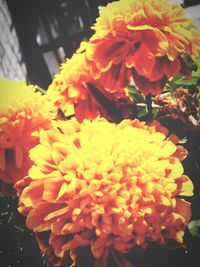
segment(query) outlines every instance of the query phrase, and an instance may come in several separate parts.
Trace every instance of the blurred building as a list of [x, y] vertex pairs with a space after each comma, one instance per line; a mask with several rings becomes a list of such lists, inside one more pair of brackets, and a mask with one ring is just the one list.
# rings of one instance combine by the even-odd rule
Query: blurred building
[[27, 79], [27, 73], [26, 66], [23, 60], [20, 46], [17, 35], [16, 36], [16, 31], [11, 18], [11, 15], [6, 2], [2, 0], [0, 0], [0, 77], [5, 77], [9, 79], [26, 81]]
[[[92, 33], [90, 26], [94, 23], [95, 19], [98, 15], [98, 5], [104, 5], [110, 1], [80, 0], [71, 1], [63, 0], [37, 0], [33, 1], [21, 0], [0, 0], [0, 13], [1, 18], [0, 25], [2, 30], [0, 34], [1, 36], [1, 63], [2, 63], [0, 75], [12, 79], [27, 79], [28, 82], [34, 83], [45, 89], [50, 83], [54, 75], [59, 71], [59, 67], [66, 57], [70, 57], [78, 47], [81, 41], [89, 38]], [[24, 76], [16, 75], [11, 68], [17, 69], [21, 66]], [[15, 56], [19, 58], [19, 62], [14, 61]], [[14, 57], [12, 53], [15, 49], [17, 52]]]

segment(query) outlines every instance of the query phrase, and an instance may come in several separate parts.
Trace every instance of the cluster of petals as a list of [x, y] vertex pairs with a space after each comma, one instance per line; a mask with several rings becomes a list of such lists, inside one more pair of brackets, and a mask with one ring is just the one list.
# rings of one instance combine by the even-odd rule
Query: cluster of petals
[[[122, 117], [127, 117], [128, 110], [123, 111], [123, 107], [130, 105], [132, 102], [125, 91], [126, 90], [117, 91], [114, 89], [117, 82], [116, 78], [110, 77], [109, 81], [113, 80], [114, 82], [113, 87], [112, 85], [113, 90], [105, 90], [105, 81], [104, 76], [100, 74], [100, 70], [98, 70], [95, 64], [87, 59], [84, 50], [79, 53], [74, 53], [72, 57], [66, 60], [66, 62], [61, 65], [60, 73], [56, 74], [54, 78], [47, 91], [47, 96], [50, 102], [58, 109], [59, 109], [68, 115], [68, 110], [71, 110], [71, 106], [74, 106], [74, 111], [77, 119], [81, 121], [85, 118], [89, 119], [93, 119], [100, 115], [110, 120], [112, 120], [110, 111], [105, 109], [105, 101], [104, 100], [108, 101], [108, 105], [112, 105], [122, 113]], [[95, 92], [92, 91], [90, 87], [94, 88]], [[107, 76], [106, 81], [109, 80]]]
[[92, 69], [87, 62], [84, 53], [74, 53], [71, 59], [67, 59], [66, 62], [61, 65], [60, 73], [56, 74], [54, 80], [50, 85], [47, 92], [49, 96], [55, 99], [55, 105], [64, 110], [66, 109], [66, 103], [72, 104], [77, 103], [78, 99], [84, 100], [87, 96], [88, 92], [86, 83], [91, 81], [92, 73]]
[[[191, 25], [191, 20], [185, 16], [184, 10], [181, 6], [169, 3], [167, 0], [158, 1], [154, 0], [144, 0], [140, 1], [134, 0], [119, 0], [108, 4], [100, 10], [100, 16], [96, 19], [96, 24], [92, 27], [95, 31], [95, 33], [86, 45], [86, 56], [88, 60], [96, 63], [96, 67], [106, 76], [112, 76], [118, 79], [118, 85], [120, 84], [119, 80], [121, 79], [121, 86], [132, 76], [137, 87], [146, 95], [149, 93], [156, 94], [160, 93], [164, 87], [167, 80], [171, 77], [180, 73], [190, 73], [181, 57], [187, 53], [193, 57], [199, 57], [200, 48], [200, 32]], [[108, 81], [106, 84], [107, 88], [112, 88]], [[117, 72], [119, 77], [115, 77]]]
[[28, 86], [22, 82], [12, 81], [2, 79], [0, 82], [0, 104], [1, 102], [0, 111], [0, 180], [1, 190], [7, 193], [13, 188], [9, 184], [14, 184], [17, 180], [22, 178], [26, 175], [32, 163], [28, 155], [30, 149], [39, 142], [39, 129], [48, 129], [51, 124], [51, 115], [48, 110], [48, 105], [43, 96], [38, 91], [36, 94], [36, 87], [30, 85]]
[[[185, 226], [191, 216], [190, 203], [182, 199], [181, 196], [191, 196], [193, 192], [193, 184], [185, 174], [181, 162], [187, 156], [187, 151], [177, 144], [178, 140], [176, 136], [167, 136], [168, 132], [156, 123], [148, 125], [137, 120], [124, 120], [118, 124], [109, 122], [102, 118], [97, 118], [93, 121], [85, 120], [80, 124], [76, 119], [55, 122], [55, 128], [40, 132], [40, 144], [30, 150], [30, 157], [34, 164], [30, 169], [28, 177], [16, 183], [19, 199], [19, 211], [27, 217], [26, 222], [27, 226], [39, 236], [46, 236], [45, 242], [39, 244], [43, 247], [49, 247], [56, 257], [62, 261], [69, 253], [76, 259], [74, 255], [78, 247], [90, 247], [93, 255], [96, 260], [96, 266], [106, 266], [106, 258], [109, 253], [119, 253], [123, 255], [136, 245], [144, 248], [152, 241], [161, 244], [165, 244], [170, 240], [182, 245]], [[58, 260], [54, 265], [59, 266]]]

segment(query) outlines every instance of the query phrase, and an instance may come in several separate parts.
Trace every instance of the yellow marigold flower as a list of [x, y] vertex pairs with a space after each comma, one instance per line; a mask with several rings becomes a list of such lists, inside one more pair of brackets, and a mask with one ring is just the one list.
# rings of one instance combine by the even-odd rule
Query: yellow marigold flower
[[[181, 57], [186, 53], [194, 57], [199, 56], [200, 48], [200, 32], [191, 26], [191, 20], [185, 16], [184, 9], [180, 6], [172, 4], [165, 0], [158, 1], [154, 0], [144, 0], [140, 1], [134, 0], [120, 0], [109, 4], [100, 10], [100, 16], [97, 18], [96, 23], [93, 27], [95, 33], [87, 44], [86, 53], [88, 60], [95, 62], [98, 69], [105, 74], [109, 72], [109, 76], [114, 75], [113, 68], [118, 69], [118, 73], [122, 72], [129, 77], [131, 73], [134, 79], [136, 86], [146, 95], [150, 93], [156, 94], [161, 92], [167, 80], [174, 75], [184, 72], [185, 65]], [[121, 77], [114, 77], [118, 79]]]
[[[185, 226], [191, 216], [190, 204], [179, 197], [182, 196], [192, 196], [193, 186], [188, 177], [183, 174], [183, 168], [180, 161], [186, 156], [187, 152], [181, 147], [175, 146], [178, 139], [173, 136], [166, 136], [167, 132], [155, 122], [152, 126], [148, 126], [144, 123], [137, 120], [124, 120], [119, 124], [110, 123], [104, 119], [98, 118], [92, 121], [86, 120], [79, 124], [75, 119], [56, 122], [57, 130], [40, 131], [40, 143], [30, 151], [30, 157], [34, 163], [29, 172], [29, 176], [15, 184], [20, 200], [19, 211], [27, 216], [26, 225], [39, 235], [40, 247], [45, 251], [52, 251], [61, 262], [69, 251], [75, 260], [74, 254], [77, 247], [90, 246], [92, 253], [99, 265], [102, 260], [106, 262], [107, 255], [112, 252], [123, 254], [127, 252], [136, 245], [145, 248], [151, 240], [164, 245], [170, 239], [182, 245]], [[42, 233], [48, 233], [48, 239], [43, 242]]]
[[9, 188], [8, 184], [12, 184], [26, 175], [28, 170], [31, 165], [31, 161], [28, 156], [28, 152], [34, 145], [38, 144], [39, 139], [38, 135], [40, 129], [48, 129], [50, 125], [50, 115], [48, 111], [47, 103], [39, 92], [35, 93], [36, 87], [32, 86], [26, 86], [23, 82], [11, 81], [5, 79], [1, 79], [0, 82], [0, 155], [0, 176], [2, 191], [4, 191]]

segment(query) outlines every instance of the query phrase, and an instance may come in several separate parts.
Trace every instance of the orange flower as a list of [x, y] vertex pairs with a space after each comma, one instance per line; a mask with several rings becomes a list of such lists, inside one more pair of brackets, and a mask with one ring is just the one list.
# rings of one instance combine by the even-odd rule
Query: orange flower
[[[196, 29], [191, 27], [191, 21], [184, 15], [184, 9], [180, 6], [172, 4], [167, 1], [144, 0], [140, 1], [132, 0], [120, 0], [109, 4], [100, 10], [100, 15], [97, 19], [93, 28], [95, 32], [91, 39], [85, 46], [87, 59], [95, 63], [98, 69], [106, 75], [113, 76], [117, 80], [122, 79], [121, 85], [128, 86], [128, 78], [133, 69], [133, 78], [136, 79], [136, 86], [146, 95], [150, 92], [153, 94], [160, 93], [164, 86], [167, 79], [181, 72], [185, 65], [181, 58], [186, 52], [193, 57], [198, 57], [200, 50], [200, 32]], [[119, 69], [118, 73], [124, 73], [124, 77], [116, 76], [112, 69]], [[148, 84], [139, 82], [137, 76], [141, 79], [148, 80]], [[119, 86], [120, 82], [118, 80], [118, 86], [114, 90], [120, 90]], [[112, 85], [106, 85], [113, 91]], [[155, 83], [160, 85], [154, 89]]]
[[[116, 114], [119, 113], [119, 117], [126, 117], [127, 110], [120, 109], [122, 100], [123, 102], [130, 106], [131, 101], [124, 91], [122, 92], [115, 92], [114, 94], [105, 90], [106, 84], [108, 77], [104, 80], [103, 74], [100, 80], [99, 78], [100, 74], [99, 70], [95, 67], [94, 63], [88, 61], [85, 56], [84, 52], [80, 53], [75, 53], [71, 59], [67, 59], [66, 63], [62, 64], [60, 73], [56, 75], [52, 83], [49, 87], [47, 92], [47, 96], [50, 102], [52, 102], [57, 108], [67, 112], [73, 104], [75, 113], [77, 119], [81, 121], [85, 118], [90, 119], [94, 119], [99, 115], [111, 120], [117, 121]], [[114, 110], [113, 112], [106, 108], [108, 106], [113, 106]], [[111, 77], [109, 78], [109, 85], [114, 79]], [[113, 88], [116, 83], [114, 80]]]
[[88, 82], [91, 80], [91, 74], [92, 70], [91, 65], [87, 64], [87, 62], [84, 54], [82, 53], [78, 54], [74, 53], [71, 59], [67, 59], [66, 62], [61, 65], [61, 69], [60, 73], [56, 75], [53, 81], [50, 85], [48, 89], [47, 93], [51, 100], [54, 101], [55, 105], [64, 110], [66, 109], [66, 104], [72, 104], [76, 103], [78, 99], [86, 99], [88, 92], [86, 84]]
[[28, 156], [29, 149], [31, 148], [39, 142], [38, 134], [40, 129], [47, 129], [50, 125], [50, 115], [47, 110], [47, 104], [39, 92], [35, 93], [36, 88], [33, 86], [27, 86], [22, 82], [11, 81], [2, 79], [0, 82], [0, 104], [1, 102], [0, 111], [0, 171], [1, 189], [5, 194], [7, 189], [12, 188], [8, 186], [14, 183], [19, 179], [23, 178], [27, 173], [28, 170], [32, 163]]
[[[152, 241], [164, 244], [169, 240], [175, 240], [180, 246], [183, 242], [184, 229], [191, 216], [190, 204], [179, 197], [182, 196], [192, 196], [193, 184], [187, 176], [183, 175], [183, 168], [180, 161], [188, 154], [183, 148], [176, 145], [177, 137], [173, 136], [166, 137], [167, 131], [156, 122], [149, 126], [137, 120], [124, 120], [119, 124], [110, 123], [104, 119], [98, 118], [92, 121], [85, 120], [80, 124], [74, 118], [68, 121], [56, 122], [57, 129], [40, 132], [40, 143], [30, 151], [30, 157], [34, 163], [29, 172], [29, 176], [16, 183], [20, 202], [19, 211], [27, 216], [26, 225], [40, 236], [40, 246], [47, 252], [53, 249], [55, 256], [62, 261], [70, 251], [73, 260], [76, 260], [75, 252], [77, 248], [86, 246], [91, 247], [91, 251], [96, 260], [97, 266], [106, 266], [106, 258], [109, 253], [120, 254], [121, 256], [135, 246], [140, 246], [144, 248]], [[46, 242], [42, 243], [42, 236], [44, 232], [48, 233]]]

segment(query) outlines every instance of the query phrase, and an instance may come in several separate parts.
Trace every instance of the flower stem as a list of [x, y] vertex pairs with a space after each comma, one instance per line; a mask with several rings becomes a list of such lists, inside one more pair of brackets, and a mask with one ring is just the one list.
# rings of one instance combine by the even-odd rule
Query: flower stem
[[146, 97], [147, 110], [148, 110], [149, 119], [151, 119], [153, 115], [152, 110], [152, 95], [150, 94], [149, 93]]

